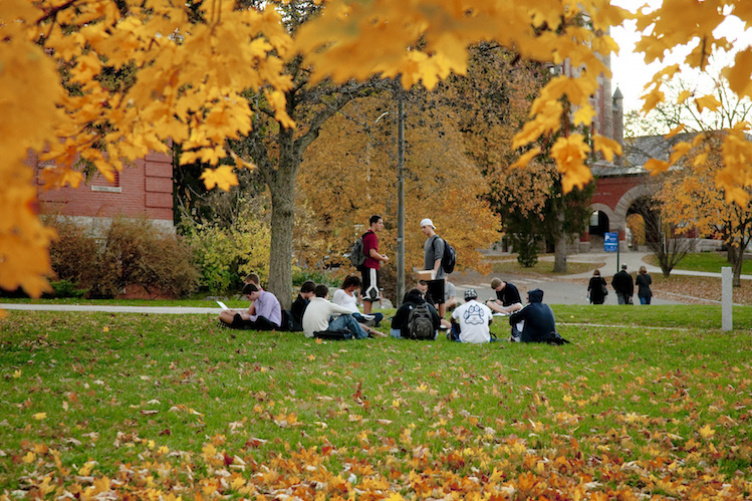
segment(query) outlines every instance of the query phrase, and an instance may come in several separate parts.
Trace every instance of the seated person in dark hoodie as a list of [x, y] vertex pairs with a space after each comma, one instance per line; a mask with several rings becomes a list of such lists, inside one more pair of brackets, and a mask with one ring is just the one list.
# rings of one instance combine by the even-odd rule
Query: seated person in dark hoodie
[[290, 330], [296, 332], [303, 331], [302, 324], [302, 319], [306, 308], [311, 298], [315, 296], [314, 290], [316, 285], [314, 281], [309, 280], [301, 284], [300, 291], [296, 299], [293, 303], [290, 311], [291, 323]]
[[391, 329], [390, 333], [393, 338], [400, 338], [409, 339], [408, 330], [408, 321], [411, 310], [421, 304], [426, 304], [431, 314], [435, 332], [441, 324], [439, 316], [435, 308], [431, 303], [427, 303], [421, 290], [416, 288], [408, 291], [404, 297], [403, 303], [397, 311], [391, 322]]
[[[549, 305], [542, 303], [544, 292], [540, 289], [528, 290], [528, 304], [523, 308], [511, 314], [509, 318], [509, 322], [512, 327], [512, 336], [511, 341], [524, 342], [544, 342], [556, 344], [568, 343], [556, 331], [555, 318], [552, 310]], [[520, 321], [524, 321], [524, 326], [520, 332], [517, 325]]]

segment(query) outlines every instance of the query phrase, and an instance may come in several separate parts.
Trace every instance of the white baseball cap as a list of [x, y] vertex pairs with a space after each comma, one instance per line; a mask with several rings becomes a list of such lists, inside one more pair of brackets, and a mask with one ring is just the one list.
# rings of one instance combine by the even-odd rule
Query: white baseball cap
[[429, 226], [430, 226], [434, 229], [435, 229], [435, 225], [434, 227], [432, 220], [428, 218], [426, 218], [420, 221], [420, 227]]

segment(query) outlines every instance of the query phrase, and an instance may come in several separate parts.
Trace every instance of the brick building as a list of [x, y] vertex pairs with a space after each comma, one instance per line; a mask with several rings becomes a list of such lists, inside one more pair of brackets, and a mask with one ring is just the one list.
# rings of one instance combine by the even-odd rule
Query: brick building
[[[40, 213], [67, 216], [86, 222], [92, 222], [117, 216], [134, 217], [148, 217], [158, 228], [173, 229], [172, 165], [170, 157], [164, 154], [150, 154], [128, 167], [121, 173], [116, 173], [115, 181], [111, 183], [98, 173], [75, 188], [68, 186], [55, 190], [43, 190], [41, 181], [37, 180], [38, 200]], [[33, 156], [30, 160], [38, 174], [46, 165]]]

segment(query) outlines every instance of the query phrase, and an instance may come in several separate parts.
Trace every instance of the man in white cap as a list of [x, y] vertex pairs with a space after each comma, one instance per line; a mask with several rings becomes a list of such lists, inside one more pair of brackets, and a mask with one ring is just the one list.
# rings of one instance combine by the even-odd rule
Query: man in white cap
[[445, 244], [443, 239], [436, 234], [434, 225], [431, 219], [425, 218], [420, 223], [421, 230], [427, 238], [424, 244], [424, 270], [432, 270], [432, 280], [428, 281], [428, 290], [438, 306], [439, 315], [443, 320], [446, 313], [444, 286], [446, 275], [441, 265]]

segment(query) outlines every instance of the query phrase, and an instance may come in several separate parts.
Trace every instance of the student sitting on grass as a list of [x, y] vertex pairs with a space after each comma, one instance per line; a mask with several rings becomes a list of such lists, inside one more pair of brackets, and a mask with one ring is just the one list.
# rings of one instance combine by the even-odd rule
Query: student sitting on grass
[[311, 298], [315, 296], [314, 292], [316, 284], [312, 281], [308, 280], [301, 285], [299, 294], [291, 306], [290, 315], [292, 324], [290, 331], [299, 332], [303, 330], [302, 325], [303, 316]]
[[281, 318], [281, 309], [280, 304], [276, 297], [270, 292], [259, 290], [259, 287], [252, 283], [249, 283], [244, 286], [242, 293], [248, 300], [252, 301], [253, 313], [249, 315], [248, 311], [238, 312], [231, 310], [223, 310], [220, 314], [220, 321], [233, 328], [241, 329], [264, 330], [275, 330], [280, 328]]
[[[328, 299], [328, 288], [325, 284], [320, 284], [315, 287], [314, 294], [316, 295], [310, 301], [305, 311], [302, 324], [305, 337], [310, 338], [314, 337], [314, 332], [325, 331], [332, 331], [349, 330], [356, 339], [368, 338], [368, 334], [358, 322], [353, 317], [350, 313], [349, 309], [342, 306], [331, 303]], [[339, 315], [334, 318], [333, 315]]]
[[370, 326], [378, 327], [383, 318], [383, 314], [379, 312], [368, 314], [373, 318], [369, 320], [359, 312], [357, 304], [357, 291], [361, 288], [362, 282], [360, 277], [356, 275], [348, 275], [344, 280], [340, 289], [336, 290], [332, 298], [332, 303], [348, 308], [353, 317], [361, 324], [366, 324]]

